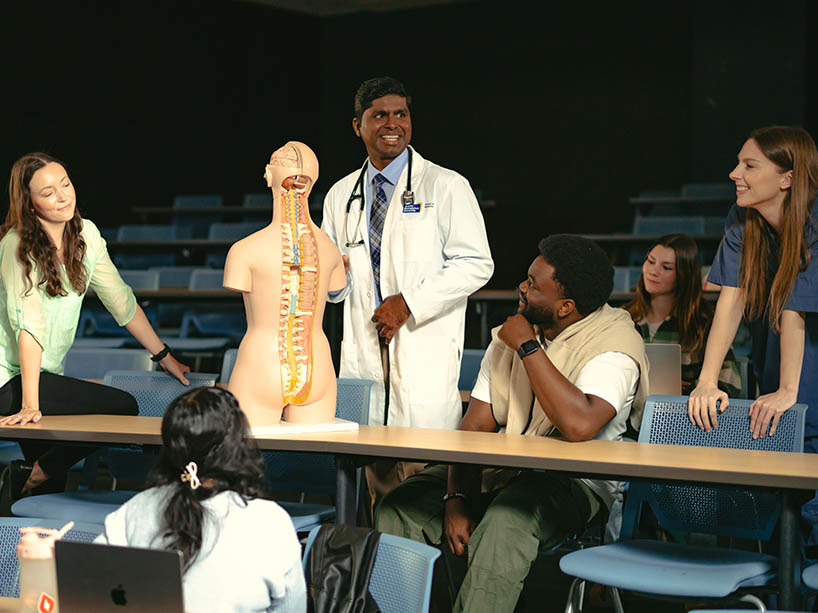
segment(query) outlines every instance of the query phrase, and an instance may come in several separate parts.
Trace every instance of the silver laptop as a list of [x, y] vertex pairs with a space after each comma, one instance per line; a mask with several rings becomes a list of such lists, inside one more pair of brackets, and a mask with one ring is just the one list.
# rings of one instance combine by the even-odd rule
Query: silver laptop
[[649, 376], [649, 394], [680, 395], [682, 390], [681, 365], [681, 348], [679, 344], [652, 343], [646, 343], [645, 348], [650, 367]]
[[178, 552], [65, 541], [57, 541], [55, 545], [55, 555], [58, 589], [59, 605], [61, 613], [149, 613], [158, 612], [183, 613], [182, 570], [182, 555]]

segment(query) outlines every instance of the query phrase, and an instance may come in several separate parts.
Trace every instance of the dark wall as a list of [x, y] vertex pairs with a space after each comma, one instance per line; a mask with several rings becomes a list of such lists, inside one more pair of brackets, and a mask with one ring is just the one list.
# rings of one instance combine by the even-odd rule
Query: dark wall
[[217, 0], [178, 0], [152, 3], [129, 0], [69, 1], [65, 2], [3, 3], [1, 32], [5, 82], [2, 160], [4, 178], [15, 159], [28, 151], [42, 149], [64, 159], [73, 177], [82, 213], [104, 225], [131, 222], [130, 207], [137, 204], [168, 205], [174, 195], [186, 193], [219, 193], [235, 203], [245, 191], [265, 191], [262, 172], [271, 152], [290, 137], [317, 144], [319, 135], [318, 84], [310, 71], [318, 66], [320, 54], [316, 19], [240, 2]]
[[292, 137], [314, 146], [321, 163], [320, 192], [361, 163], [365, 150], [351, 131], [352, 97], [360, 81], [387, 73], [403, 80], [415, 97], [413, 145], [427, 158], [459, 171], [497, 205], [484, 211], [497, 268], [490, 287], [509, 287], [520, 279], [536, 248], [536, 240], [547, 233], [628, 231], [633, 212], [626, 199], [641, 190], [678, 187], [683, 182], [724, 180], [748, 129], [773, 122], [817, 125], [818, 43], [806, 36], [807, 26], [818, 18], [816, 3], [801, 0], [731, 3], [584, 2], [553, 6], [519, 0], [470, 2], [412, 10], [319, 19], [231, 0], [177, 0], [165, 4], [127, 0], [3, 3], [0, 15], [0, 50], [4, 56], [3, 136], [0, 166], [5, 174], [18, 156], [33, 149], [47, 150], [65, 159], [75, 181], [83, 213], [105, 225], [134, 221], [129, 208], [137, 204], [168, 204], [176, 193], [221, 193], [232, 204], [246, 191], [262, 191], [261, 170], [273, 149]]

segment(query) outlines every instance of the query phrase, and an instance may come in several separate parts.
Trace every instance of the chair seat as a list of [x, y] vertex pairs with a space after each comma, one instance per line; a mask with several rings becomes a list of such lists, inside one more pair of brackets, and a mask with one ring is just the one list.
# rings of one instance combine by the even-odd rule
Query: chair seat
[[818, 590], [818, 564], [814, 564], [804, 569], [802, 576], [803, 583], [808, 587], [813, 590]]
[[12, 505], [11, 510], [15, 516], [26, 517], [39, 517], [51, 519], [67, 520], [96, 524], [103, 524], [106, 517], [135, 495], [137, 491], [114, 490], [85, 490], [25, 497], [18, 500]]
[[296, 532], [307, 532], [324, 523], [335, 521], [336, 514], [336, 510], [333, 506], [318, 504], [276, 501], [290, 516]]
[[[560, 567], [563, 572], [586, 580], [613, 587], [646, 593], [672, 596], [714, 598], [725, 597], [740, 588], [766, 585], [776, 574], [777, 560], [773, 556], [753, 552], [643, 540], [625, 542], [589, 548], [568, 554], [561, 559]], [[644, 572], [649, 567], [652, 572]]]

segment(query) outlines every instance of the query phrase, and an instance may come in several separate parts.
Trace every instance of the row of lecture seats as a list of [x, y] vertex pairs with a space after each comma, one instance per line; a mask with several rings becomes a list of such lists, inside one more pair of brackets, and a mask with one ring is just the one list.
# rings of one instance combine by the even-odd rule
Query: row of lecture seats
[[[429, 605], [434, 561], [440, 556], [440, 551], [432, 547], [399, 537], [383, 534], [380, 538], [369, 583], [369, 590], [379, 609], [384, 613], [427, 612]], [[21, 535], [20, 528], [30, 526], [59, 529], [63, 522], [42, 518], [0, 518], [0, 597], [19, 597], [19, 566], [16, 554], [16, 549]], [[105, 529], [102, 524], [77, 523], [63, 538], [68, 541], [91, 542]], [[309, 576], [309, 559], [318, 529], [316, 527], [309, 535], [302, 561], [305, 575]]]
[[[634, 291], [637, 285], [639, 279], [642, 273], [642, 265], [622, 266], [614, 266], [614, 276], [613, 291], [626, 292]], [[710, 265], [703, 265], [701, 269], [701, 277], [703, 283], [706, 280], [710, 270]]]
[[[718, 212], [724, 214], [735, 197], [735, 184], [730, 182], [720, 182], [716, 183], [697, 183], [683, 184], [680, 189], [671, 189], [643, 191], [638, 194], [638, 198], [649, 206], [640, 204], [638, 210], [644, 214], [664, 216], [687, 215], [713, 215]], [[680, 203], [679, 198], [687, 199]], [[704, 200], [697, 203], [697, 199]]]
[[[164, 303], [147, 307], [143, 310], [153, 327], [169, 327], [179, 328], [179, 339], [169, 339], [168, 344], [179, 350], [201, 351], [223, 347], [229, 341], [238, 342], [246, 331], [246, 322], [243, 308], [239, 305], [215, 307], [186, 307], [180, 304]], [[147, 270], [119, 270], [124, 282], [135, 290], [157, 290], [169, 287], [186, 287], [191, 291], [222, 289], [223, 269], [188, 267], [155, 267]], [[86, 307], [82, 310], [77, 333], [78, 337], [113, 336], [128, 336], [127, 330], [119, 326], [110, 314], [102, 307]], [[190, 339], [197, 336], [204, 337], [215, 337], [209, 344]]]
[[694, 237], [705, 235], [719, 235], [723, 233], [725, 219], [724, 215], [712, 216], [693, 216], [689, 215], [667, 216], [650, 216], [636, 215], [633, 222], [632, 233], [638, 235], [661, 235], [673, 233], [683, 233]]

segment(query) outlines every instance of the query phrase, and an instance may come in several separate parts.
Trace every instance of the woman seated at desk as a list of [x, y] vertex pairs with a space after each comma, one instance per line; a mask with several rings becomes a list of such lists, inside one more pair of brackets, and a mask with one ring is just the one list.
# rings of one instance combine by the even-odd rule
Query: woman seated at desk
[[[62, 376], [62, 362], [75, 337], [82, 301], [88, 286], [92, 287], [119, 324], [125, 326], [163, 368], [187, 384], [184, 373], [191, 370], [176, 360], [155, 333], [129, 287], [124, 283], [110, 259], [104, 242], [95, 224], [81, 217], [76, 205], [75, 191], [64, 165], [42, 152], [22, 156], [13, 166], [9, 184], [9, 210], [0, 234], [0, 413], [0, 425], [23, 424], [39, 421], [41, 415], [100, 414], [137, 414], [137, 405], [132, 395], [118, 389]], [[16, 499], [25, 491], [40, 486], [38, 493], [64, 490], [67, 471], [75, 462], [93, 451], [90, 447], [51, 446], [22, 441], [20, 445], [27, 462], [14, 462], [10, 468], [11, 497]]]
[[105, 532], [95, 540], [107, 544], [175, 550], [182, 552], [184, 565], [183, 587], [185, 611], [263, 611], [302, 612], [306, 610], [306, 587], [300, 560], [301, 548], [289, 515], [275, 502], [262, 499], [265, 474], [264, 460], [249, 435], [248, 422], [236, 399], [229, 391], [213, 387], [192, 389], [172, 402], [162, 420], [162, 447], [148, 481], [151, 488], [138, 494], [105, 519]]
[[[701, 267], [697, 245], [691, 237], [683, 234], [669, 234], [662, 237], [648, 250], [633, 300], [625, 305], [646, 343], [679, 343], [682, 348], [682, 394], [688, 394], [696, 386], [702, 366], [705, 345], [715, 308], [702, 297]], [[741, 388], [741, 377], [733, 351], [729, 348], [719, 374], [719, 388], [732, 397], [739, 397]]]

